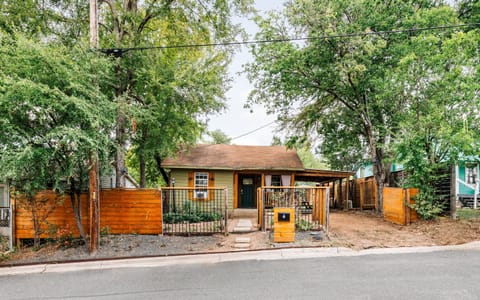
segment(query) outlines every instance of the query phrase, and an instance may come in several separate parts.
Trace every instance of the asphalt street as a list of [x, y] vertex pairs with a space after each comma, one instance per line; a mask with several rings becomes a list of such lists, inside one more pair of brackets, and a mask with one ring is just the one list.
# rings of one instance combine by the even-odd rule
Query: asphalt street
[[75, 266], [75, 270], [67, 268], [41, 272], [34, 271], [20, 272], [16, 275], [0, 275], [1, 299], [424, 299], [480, 299], [480, 250], [470, 249], [443, 250], [430, 252], [424, 251], [390, 254], [330, 255], [297, 259], [290, 257], [264, 259], [261, 253], [250, 253], [243, 259], [232, 259], [219, 262], [217, 258], [205, 256], [195, 261], [182, 264], [182, 258], [175, 258], [178, 263], [147, 265], [138, 261], [125, 267], [104, 266], [100, 268]]

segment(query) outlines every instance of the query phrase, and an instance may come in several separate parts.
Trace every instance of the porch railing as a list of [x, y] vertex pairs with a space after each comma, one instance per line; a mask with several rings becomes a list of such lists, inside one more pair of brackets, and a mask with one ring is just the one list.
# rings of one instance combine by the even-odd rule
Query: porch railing
[[329, 208], [328, 202], [329, 196], [329, 188], [323, 187], [279, 187], [268, 186], [257, 189], [258, 209], [259, 214], [258, 219], [263, 231], [272, 230], [274, 217], [273, 209], [282, 207], [295, 209], [295, 220], [296, 230], [323, 230], [328, 234]]
[[0, 227], [9, 227], [10, 219], [10, 215], [9, 208], [7, 207], [0, 207]]
[[202, 234], [223, 233], [227, 234], [228, 210], [227, 198], [228, 192], [226, 188], [204, 188], [200, 189], [180, 187], [176, 187], [161, 188], [162, 209], [163, 217], [163, 233], [168, 234], [189, 235]]

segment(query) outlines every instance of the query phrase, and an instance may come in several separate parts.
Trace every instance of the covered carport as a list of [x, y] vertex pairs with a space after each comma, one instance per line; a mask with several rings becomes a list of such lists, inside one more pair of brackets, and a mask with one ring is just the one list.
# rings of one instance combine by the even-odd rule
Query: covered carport
[[330, 194], [330, 206], [341, 208], [348, 208], [348, 198], [350, 186], [349, 182], [350, 178], [354, 175], [354, 172], [344, 171], [327, 170], [311, 169], [306, 169], [302, 171], [297, 171], [295, 175], [295, 182], [302, 182], [315, 183], [321, 186], [329, 186], [332, 190]]

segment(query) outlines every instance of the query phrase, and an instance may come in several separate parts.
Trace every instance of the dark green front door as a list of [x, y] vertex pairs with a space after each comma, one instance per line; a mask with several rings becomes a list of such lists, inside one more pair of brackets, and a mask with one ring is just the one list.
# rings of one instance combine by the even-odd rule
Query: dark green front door
[[255, 196], [254, 191], [255, 193], [254, 178], [252, 177], [244, 177], [241, 179], [240, 186], [240, 207], [243, 208], [254, 208], [256, 207], [255, 202]]

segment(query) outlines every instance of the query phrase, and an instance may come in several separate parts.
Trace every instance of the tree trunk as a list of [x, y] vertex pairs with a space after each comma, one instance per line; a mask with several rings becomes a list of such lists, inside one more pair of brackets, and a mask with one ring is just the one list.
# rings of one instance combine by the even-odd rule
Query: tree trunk
[[142, 151], [139, 154], [139, 158], [140, 176], [140, 188], [145, 188], [146, 186], [146, 165], [145, 156]]
[[31, 206], [32, 220], [33, 224], [34, 236], [34, 249], [38, 249], [40, 246], [40, 237], [41, 231], [38, 213], [36, 206], [36, 200], [34, 199], [27, 199]]
[[166, 169], [163, 169], [161, 165], [162, 161], [161, 157], [157, 154], [156, 153], [155, 158], [156, 162], [158, 170], [159, 170], [162, 176], [162, 177], [166, 184], [169, 184], [169, 177], [165, 170]]
[[116, 140], [117, 144], [116, 155], [116, 188], [123, 188], [126, 186], [125, 177], [125, 169], [126, 171], [125, 162], [126, 136], [126, 118], [121, 108], [119, 108], [117, 112], [116, 133]]
[[[375, 164], [374, 162], [373, 168], [375, 180], [377, 187], [377, 205], [376, 210], [379, 214], [383, 213], [383, 189], [384, 191], [386, 172], [382, 162], [383, 158], [381, 154], [377, 153], [376, 157], [374, 159]], [[377, 152], [381, 152], [381, 150], [377, 149]]]
[[80, 187], [78, 188], [78, 192], [74, 180], [75, 179], [71, 178], [70, 192], [69, 193], [71, 203], [74, 215], [75, 221], [75, 223], [81, 239], [82, 239], [85, 243], [86, 239], [82, 224], [81, 203], [81, 194]]
[[385, 181], [386, 174], [385, 167], [383, 163], [383, 150], [377, 147], [377, 143], [374, 136], [373, 127], [368, 116], [364, 116], [365, 125], [365, 131], [367, 135], [369, 144], [371, 158], [373, 163], [373, 171], [375, 180], [377, 187], [377, 201], [376, 212], [382, 215], [383, 211], [383, 193]]

